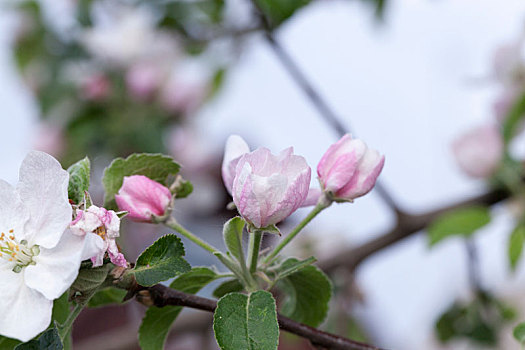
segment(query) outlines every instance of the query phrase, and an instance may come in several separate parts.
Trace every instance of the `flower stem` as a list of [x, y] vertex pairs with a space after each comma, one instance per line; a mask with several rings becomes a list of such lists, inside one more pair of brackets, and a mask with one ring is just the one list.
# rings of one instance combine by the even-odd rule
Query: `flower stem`
[[[245, 267], [247, 266], [241, 267], [228, 257], [220, 252], [214, 254], [217, 258], [219, 260], [234, 273], [237, 278], [245, 288], [247, 292], [257, 291], [258, 285], [253, 277]], [[240, 265], [245, 265], [244, 262]]]
[[220, 251], [204, 241], [186, 229], [182, 226], [171, 216], [164, 224], [166, 226], [173, 229], [199, 246], [209, 252], [213, 254]]
[[68, 316], [65, 322], [61, 325], [59, 329], [59, 333], [60, 339], [64, 342], [70, 331], [74, 322], [80, 313], [83, 309], [85, 305], [85, 304], [80, 303], [82, 304], [76, 304], [72, 311], [71, 312]]
[[265, 259], [264, 262], [267, 263], [271, 262], [284, 247], [292, 240], [293, 240], [298, 233], [316, 216], [323, 210], [328, 207], [332, 203], [328, 204], [323, 201], [319, 201], [318, 203], [306, 217], [286, 236], [274, 249]]
[[260, 248], [263, 232], [259, 230], [255, 230], [249, 233], [249, 243], [248, 260], [250, 272], [252, 273], [256, 272]]

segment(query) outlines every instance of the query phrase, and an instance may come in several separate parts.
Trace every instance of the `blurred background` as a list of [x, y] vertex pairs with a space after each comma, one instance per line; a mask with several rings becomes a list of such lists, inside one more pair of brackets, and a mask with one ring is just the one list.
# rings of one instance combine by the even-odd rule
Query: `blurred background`
[[[351, 269], [329, 266], [335, 291], [332, 310], [322, 329], [391, 349], [521, 349], [521, 345], [511, 336], [513, 327], [525, 319], [525, 268], [510, 247], [522, 247], [524, 238], [510, 235], [523, 225], [525, 211], [522, 180], [525, 143], [519, 120], [525, 109], [523, 94], [525, 90], [525, 5], [524, 1], [454, 0], [167, 0], [132, 1], [62, 0], [21, 1], [3, 1], [0, 5], [0, 124], [2, 137], [0, 177], [16, 184], [18, 165], [29, 150], [38, 148], [55, 156], [66, 167], [88, 154], [93, 162], [92, 190], [97, 202], [102, 204], [101, 174], [112, 158], [136, 152], [160, 152], [172, 155], [183, 167], [183, 175], [195, 185], [192, 195], [176, 203], [176, 219], [218, 247], [222, 244], [221, 227], [225, 219], [236, 214], [224, 208], [230, 200], [219, 175], [224, 143], [229, 134], [240, 134], [253, 148], [265, 146], [276, 152], [291, 145], [314, 168], [324, 152], [341, 135], [325, 118], [333, 113], [345, 128], [387, 157], [380, 183], [400, 210], [413, 215], [424, 214], [504, 186], [514, 197], [490, 207], [491, 221], [468, 239], [453, 236], [430, 248], [427, 232], [421, 231], [375, 252]], [[322, 265], [389, 232], [398, 218], [382, 194], [376, 190], [352, 204], [336, 205], [321, 214], [287, 252], [292, 256], [316, 255]], [[136, 335], [145, 307], [132, 302], [120, 307], [86, 310], [74, 327], [75, 349], [138, 349]], [[186, 309], [170, 334], [166, 349], [216, 349], [208, 314]], [[126, 223], [122, 230], [120, 243], [130, 261], [164, 232], [148, 224]], [[218, 263], [185, 240], [188, 259], [192, 265], [212, 265]], [[288, 334], [282, 336], [280, 349], [310, 348]], [[285, 233], [307, 213], [303, 208], [280, 226]], [[312, 84], [315, 96], [305, 94], [306, 85]], [[212, 287], [201, 293], [209, 297]]]

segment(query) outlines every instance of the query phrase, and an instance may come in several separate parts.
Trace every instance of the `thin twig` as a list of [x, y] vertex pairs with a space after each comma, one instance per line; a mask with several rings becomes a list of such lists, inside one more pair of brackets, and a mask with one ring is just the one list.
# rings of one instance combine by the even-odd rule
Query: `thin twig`
[[479, 267], [478, 251], [474, 241], [470, 238], [465, 239], [465, 247], [467, 255], [467, 265], [470, 287], [475, 294], [482, 290], [481, 278], [480, 274]]
[[[139, 301], [148, 305], [153, 305], [159, 307], [163, 307], [168, 305], [189, 307], [210, 312], [214, 312], [217, 305], [217, 301], [210, 299], [201, 297], [172, 289], [163, 285], [157, 285], [150, 287], [139, 287], [136, 296]], [[317, 329], [292, 320], [279, 314], [278, 321], [280, 329], [284, 330], [302, 337], [317, 345], [330, 349], [359, 350], [380, 350], [380, 348], [367, 344], [354, 341], [329, 333], [321, 331]]]

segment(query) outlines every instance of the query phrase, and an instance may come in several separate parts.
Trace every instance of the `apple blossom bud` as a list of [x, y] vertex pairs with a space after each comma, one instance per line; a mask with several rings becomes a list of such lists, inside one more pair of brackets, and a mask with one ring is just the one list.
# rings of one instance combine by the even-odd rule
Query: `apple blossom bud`
[[[308, 193], [311, 175], [311, 170], [304, 158], [293, 154], [293, 148], [284, 149], [279, 155], [275, 156], [267, 148], [260, 148], [250, 153], [246, 153], [238, 159], [233, 180], [232, 193], [234, 202], [239, 212], [249, 223], [258, 228], [263, 228], [278, 223], [290, 215], [304, 202]], [[226, 164], [234, 162], [236, 153], [242, 151], [244, 147], [238, 138], [235, 142], [230, 139], [225, 158]], [[225, 183], [230, 180], [225, 177]], [[236, 147], [231, 145], [236, 143]]]
[[358, 139], [354, 139], [348, 134], [346, 134], [326, 151], [319, 163], [317, 169], [319, 180], [324, 191], [329, 193], [335, 197], [333, 199], [351, 201], [368, 193], [374, 186], [377, 178], [382, 170], [384, 163], [384, 156], [380, 154], [375, 150], [369, 149], [363, 141]]
[[249, 146], [247, 144], [239, 135], [231, 135], [227, 140], [226, 144], [224, 157], [222, 165], [222, 175], [224, 183], [228, 193], [232, 194], [232, 188], [235, 175], [236, 167], [242, 155], [250, 152]]
[[500, 132], [495, 125], [485, 125], [472, 130], [462, 136], [453, 142], [452, 149], [457, 162], [461, 169], [470, 176], [475, 177], [482, 178], [491, 176], [495, 171], [502, 160], [504, 148], [502, 137]]
[[142, 175], [132, 175], [134, 176], [124, 177], [123, 184], [115, 198], [119, 209], [128, 212], [127, 217], [135, 221], [146, 222], [150, 222], [153, 215], [158, 216], [163, 216], [166, 212], [171, 200], [172, 195], [169, 189], [161, 184]]

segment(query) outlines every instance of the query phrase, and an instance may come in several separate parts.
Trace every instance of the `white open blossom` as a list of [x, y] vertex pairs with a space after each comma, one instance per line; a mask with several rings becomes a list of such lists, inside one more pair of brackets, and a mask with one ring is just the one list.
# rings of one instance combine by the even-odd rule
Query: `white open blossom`
[[179, 55], [179, 50], [173, 38], [164, 32], [157, 30], [154, 17], [145, 7], [138, 7], [118, 6], [112, 3], [102, 2], [95, 12], [95, 25], [81, 34], [80, 40], [90, 53], [96, 57], [107, 61], [113, 64], [127, 66], [133, 63], [150, 59], [155, 61], [172, 60]]
[[61, 296], [70, 286], [78, 275], [80, 263], [83, 257], [92, 253], [85, 250], [83, 237], [72, 234], [68, 227], [71, 221], [72, 210], [68, 200], [68, 174], [55, 159], [46, 153], [34, 151], [26, 156], [20, 168], [19, 182], [16, 188], [0, 179], [0, 314], [0, 335], [26, 341], [34, 337], [47, 328], [50, 323], [53, 304], [53, 300]]
[[116, 213], [112, 210], [108, 210], [104, 208], [91, 205], [87, 210], [77, 210], [77, 217], [71, 224], [72, 231], [75, 235], [86, 238], [86, 246], [90, 246], [86, 250], [93, 254], [89, 256], [85, 256], [85, 258], [90, 258], [94, 267], [102, 266], [106, 251], [112, 263], [118, 266], [127, 267], [127, 262], [123, 255], [119, 250], [115, 240], [119, 236], [120, 226], [120, 219]]

